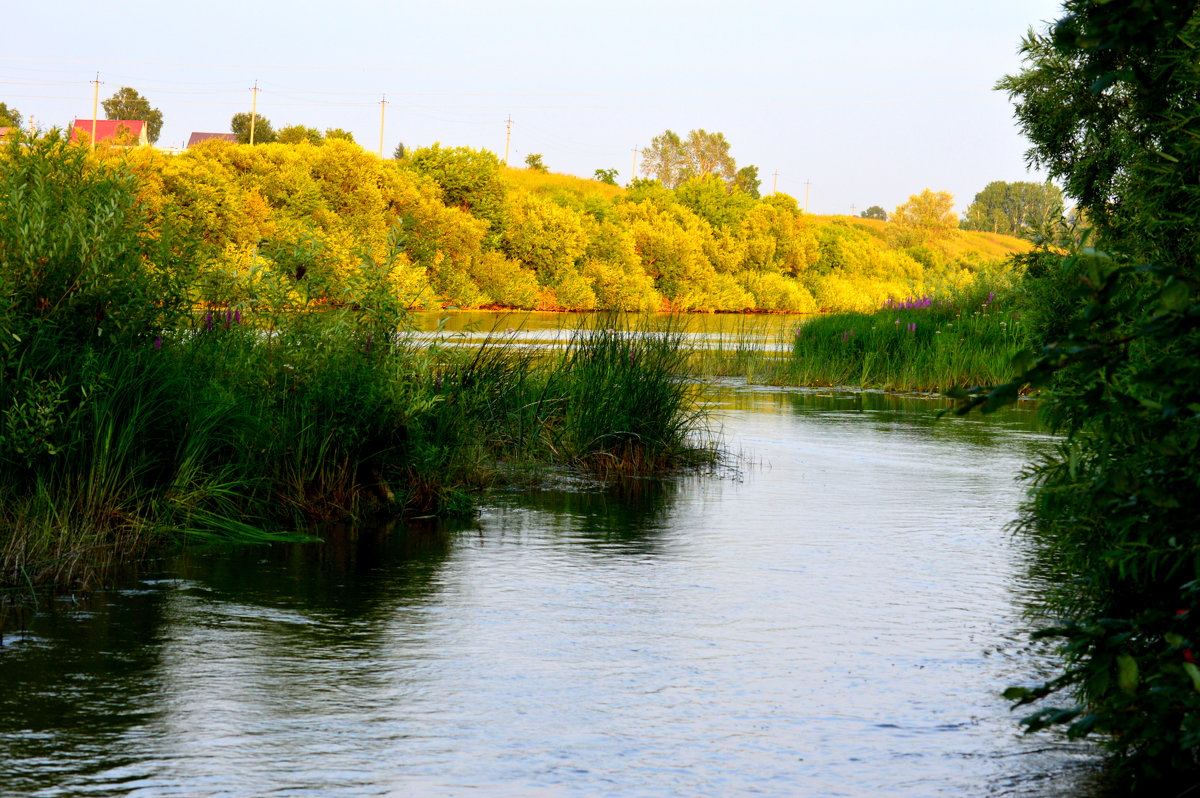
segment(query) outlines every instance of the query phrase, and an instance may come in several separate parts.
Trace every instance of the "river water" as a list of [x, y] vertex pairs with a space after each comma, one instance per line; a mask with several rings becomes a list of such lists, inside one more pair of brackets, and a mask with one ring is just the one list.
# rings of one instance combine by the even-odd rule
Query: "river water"
[[37, 796], [446, 795], [481, 796], [1040, 796], [1088, 793], [1098, 758], [1088, 746], [1023, 735], [1000, 691], [1045, 675], [1048, 655], [1029, 646], [1021, 608], [1031, 589], [1026, 546], [1006, 530], [1023, 493], [1013, 476], [1048, 442], [1025, 407], [984, 419], [935, 418], [938, 402], [880, 395], [761, 388], [730, 381], [712, 385], [708, 400], [736, 465], [719, 473], [630, 483], [609, 490], [581, 484], [497, 497], [474, 522], [452, 527], [430, 521], [389, 529], [331, 529], [325, 543], [178, 555], [140, 572], [121, 588], [43, 607], [4, 635], [0, 657], [0, 793]]

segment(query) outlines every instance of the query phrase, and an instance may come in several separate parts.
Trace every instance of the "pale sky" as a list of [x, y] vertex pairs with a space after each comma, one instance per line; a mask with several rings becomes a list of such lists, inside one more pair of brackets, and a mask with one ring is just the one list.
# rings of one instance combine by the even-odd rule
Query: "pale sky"
[[0, 99], [43, 128], [91, 116], [93, 84], [99, 72], [101, 101], [125, 85], [137, 89], [165, 114], [160, 146], [182, 146], [192, 131], [225, 132], [233, 113], [250, 110], [252, 85], [259, 85], [258, 112], [277, 129], [289, 124], [347, 128], [366, 149], [378, 150], [383, 97], [385, 154], [401, 141], [409, 148], [433, 144], [486, 148], [504, 157], [506, 119], [512, 118], [509, 163], [520, 167], [529, 153], [540, 153], [550, 170], [590, 177], [597, 168], [616, 168], [622, 185], [628, 180], [634, 151], [668, 128], [682, 135], [695, 128], [724, 132], [739, 166], [757, 165], [764, 195], [775, 186], [804, 203], [807, 184], [810, 212], [845, 214], [878, 204], [888, 211], [925, 187], [953, 192], [960, 213], [988, 182], [1044, 179], [1024, 168], [1027, 143], [1016, 129], [1007, 97], [991, 88], [998, 78], [1019, 68], [1018, 46], [1025, 31], [1060, 17], [1058, 0], [861, 0], [857, 2], [732, 0], [569, 2], [386, 2], [355, 0], [315, 3], [276, 0], [183, 2], [64, 0], [12, 3], [5, 13], [5, 43], [0, 59]]

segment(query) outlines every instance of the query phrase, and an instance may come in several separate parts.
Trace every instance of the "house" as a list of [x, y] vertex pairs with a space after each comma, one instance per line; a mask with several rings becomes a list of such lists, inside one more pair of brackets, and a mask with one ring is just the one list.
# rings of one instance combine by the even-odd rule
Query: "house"
[[19, 128], [13, 127], [0, 126], [0, 141], [2, 141], [11, 133], [16, 132]]
[[70, 141], [89, 140], [92, 136], [94, 126], [96, 144], [107, 141], [114, 145], [135, 146], [148, 146], [146, 123], [141, 120], [110, 120], [76, 119], [72, 125]]
[[237, 135], [234, 133], [216, 133], [192, 132], [188, 141], [187, 146], [189, 148], [201, 142], [214, 139], [228, 141], [233, 143], [237, 143]]

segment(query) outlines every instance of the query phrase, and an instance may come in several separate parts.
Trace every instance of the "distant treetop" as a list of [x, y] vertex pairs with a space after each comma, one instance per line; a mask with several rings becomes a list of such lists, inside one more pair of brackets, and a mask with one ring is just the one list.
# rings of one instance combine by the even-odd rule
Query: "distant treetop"
[[146, 122], [147, 137], [150, 143], [157, 143], [163, 123], [163, 115], [159, 109], [151, 107], [148, 100], [131, 87], [121, 87], [113, 96], [101, 102], [107, 119], [112, 120], [133, 120]]

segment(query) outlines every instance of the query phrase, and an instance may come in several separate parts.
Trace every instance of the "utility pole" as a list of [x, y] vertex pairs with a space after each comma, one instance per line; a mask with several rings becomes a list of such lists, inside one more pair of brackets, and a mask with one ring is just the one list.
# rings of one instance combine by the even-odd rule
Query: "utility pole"
[[252, 91], [252, 108], [250, 124], [250, 129], [249, 144], [254, 146], [256, 119], [256, 103], [258, 90], [257, 87], [257, 81], [255, 81]]
[[510, 114], [506, 121], [506, 139], [505, 150], [504, 165], [508, 167], [511, 135], [511, 129], [512, 123], [511, 116]]
[[805, 203], [804, 210], [807, 214], [809, 205], [809, 187], [812, 181], [806, 178], [805, 185]]
[[379, 156], [382, 160], [384, 151], [384, 128], [386, 100], [386, 95], [384, 95], [381, 100], [381, 117], [380, 124], [379, 147]]
[[854, 217], [856, 212], [856, 206], [853, 202], [851, 205], [851, 216]]
[[93, 107], [92, 129], [91, 132], [90, 151], [94, 152], [95, 148], [97, 129], [97, 110], [98, 100], [99, 74], [97, 71], [96, 78], [93, 82], [94, 86]]
[[630, 183], [636, 178], [637, 161], [637, 157], [639, 153], [639, 148], [635, 146], [632, 150], [633, 156]]
[[777, 190], [779, 172], [775, 171], [773, 174], [773, 193], [778, 193], [778, 188]]

